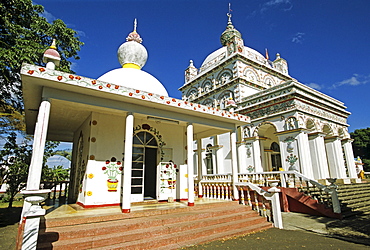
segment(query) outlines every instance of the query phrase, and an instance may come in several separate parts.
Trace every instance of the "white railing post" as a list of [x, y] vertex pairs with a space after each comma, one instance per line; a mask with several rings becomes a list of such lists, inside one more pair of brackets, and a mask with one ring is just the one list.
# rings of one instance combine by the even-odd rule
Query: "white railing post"
[[279, 193], [280, 191], [281, 190], [276, 187], [278, 183], [277, 182], [271, 183], [272, 188], [268, 189], [268, 192], [272, 193], [271, 201], [273, 216], [274, 226], [280, 229], [284, 228], [283, 227], [283, 224], [281, 211]]

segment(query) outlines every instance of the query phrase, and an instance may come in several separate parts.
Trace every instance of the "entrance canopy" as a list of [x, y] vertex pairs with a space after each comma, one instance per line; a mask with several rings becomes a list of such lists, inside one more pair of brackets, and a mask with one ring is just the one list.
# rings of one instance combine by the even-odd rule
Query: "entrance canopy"
[[194, 127], [194, 139], [202, 138], [235, 130], [236, 126], [244, 126], [250, 122], [250, 118], [239, 114], [169, 97], [158, 95], [141, 90], [133, 89], [67, 73], [28, 64], [24, 64], [21, 71], [26, 119], [27, 133], [33, 134], [41, 101], [47, 98], [51, 103], [51, 108], [47, 139], [72, 142], [74, 133], [93, 111], [112, 115], [125, 116], [129, 112], [135, 113], [135, 118], [151, 120], [158, 122], [177, 124], [182, 127], [191, 122]]

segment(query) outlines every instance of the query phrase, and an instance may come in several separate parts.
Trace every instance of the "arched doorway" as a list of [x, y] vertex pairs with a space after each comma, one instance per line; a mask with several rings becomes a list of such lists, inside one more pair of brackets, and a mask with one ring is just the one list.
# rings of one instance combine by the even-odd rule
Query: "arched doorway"
[[146, 131], [142, 131], [135, 134], [133, 140], [133, 149], [132, 168], [131, 191], [133, 201], [138, 201], [146, 199], [155, 199], [157, 196], [157, 166], [158, 144], [155, 136], [150, 133]]

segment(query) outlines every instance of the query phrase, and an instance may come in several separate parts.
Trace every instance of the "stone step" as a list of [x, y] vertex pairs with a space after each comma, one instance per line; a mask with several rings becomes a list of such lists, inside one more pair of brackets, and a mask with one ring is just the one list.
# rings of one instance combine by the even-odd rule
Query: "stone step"
[[[160, 248], [167, 249], [177, 249], [180, 247], [202, 243], [218, 239], [223, 238], [231, 237], [237, 235], [241, 235], [269, 228], [272, 226], [262, 222], [260, 222], [246, 225], [244, 224], [249, 222], [243, 219], [238, 223], [227, 222], [217, 227], [201, 227], [195, 230], [183, 232], [179, 232], [175, 233], [152, 238], [149, 242], [145, 239], [140, 240], [131, 242], [127, 242], [106, 247], [98, 248], [99, 249], [151, 249], [155, 248], [156, 249]], [[171, 248], [166, 245], [169, 243], [174, 248]]]
[[72, 222], [73, 219], [66, 219], [67, 223], [60, 219], [58, 225], [57, 220], [45, 221], [46, 229], [40, 231], [39, 238], [38, 249], [88, 249], [92, 248], [115, 249], [144, 249], [153, 247], [157, 248], [165, 246], [178, 248], [181, 242], [188, 244], [197, 244], [197, 242], [205, 242], [214, 238], [215, 239], [256, 231], [272, 227], [272, 224], [266, 221], [266, 218], [258, 216], [257, 211], [252, 211], [249, 207], [233, 202], [220, 202], [213, 205], [198, 206], [182, 209], [173, 209], [169, 212], [154, 213], [151, 211], [141, 217], [137, 215], [125, 216], [115, 220], [104, 221], [105, 216], [102, 218], [95, 218], [100, 216], [77, 218], [77, 222]]
[[180, 225], [180, 223], [193, 223], [193, 221], [204, 221], [204, 223], [216, 223], [223, 220], [230, 221], [236, 220], [241, 217], [247, 218], [255, 215], [255, 211], [251, 211], [247, 206], [236, 206], [225, 210], [225, 207], [217, 207], [210, 211], [209, 212], [196, 210], [191, 212], [187, 212], [179, 214], [178, 213], [146, 217], [142, 217], [131, 219], [113, 221], [97, 223], [80, 224], [73, 226], [65, 226], [50, 228], [39, 234], [39, 238], [42, 242], [46, 236], [48, 239], [53, 231], [58, 231], [58, 240], [70, 239], [84, 237], [96, 237], [100, 235], [104, 235], [113, 232], [131, 232], [145, 227], [152, 228], [162, 226], [171, 226], [171, 224], [175, 224]]
[[158, 215], [163, 215], [182, 212], [190, 211], [205, 210], [207, 209], [228, 206], [228, 204], [233, 203], [238, 204], [238, 202], [227, 201], [223, 202], [218, 202], [201, 204], [197, 204], [197, 206], [191, 207], [180, 207], [168, 209], [157, 209], [149, 210], [133, 211], [130, 213], [120, 213], [110, 214], [95, 216], [73, 216], [73, 218], [68, 217], [47, 219], [42, 221], [41, 225], [48, 228], [55, 227], [64, 226], [68, 226], [90, 223], [106, 222], [110, 221], [114, 221], [122, 219], [129, 219], [145, 217], [153, 216]]

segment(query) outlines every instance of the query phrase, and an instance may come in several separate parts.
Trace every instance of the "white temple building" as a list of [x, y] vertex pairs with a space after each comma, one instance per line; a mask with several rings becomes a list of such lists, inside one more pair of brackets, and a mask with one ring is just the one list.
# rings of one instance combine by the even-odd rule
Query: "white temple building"
[[[238, 155], [238, 173], [248, 173], [287, 170], [295, 170], [312, 179], [321, 180], [325, 183], [325, 179], [330, 177], [337, 178], [342, 182], [348, 183], [353, 178], [357, 177], [350, 136], [348, 130], [347, 118], [350, 114], [343, 103], [299, 82], [289, 75], [288, 64], [278, 53], [274, 61], [269, 60], [267, 53], [265, 57], [255, 50], [246, 46], [239, 31], [235, 29], [230, 17], [225, 31], [221, 35], [221, 47], [206, 57], [199, 69], [195, 68], [192, 60], [185, 72], [185, 84], [178, 89], [182, 92], [182, 99], [220, 110], [227, 110], [250, 117], [252, 122], [245, 126], [240, 126], [238, 131], [240, 136], [237, 141]], [[230, 143], [227, 135], [218, 135], [203, 139], [197, 146], [203, 150], [198, 152], [198, 165], [203, 168], [203, 173], [212, 174], [231, 173]]]

